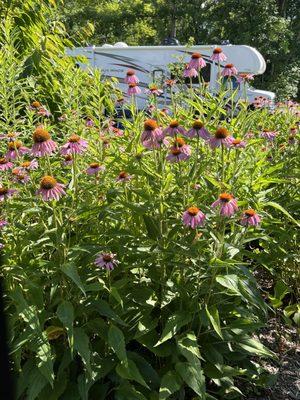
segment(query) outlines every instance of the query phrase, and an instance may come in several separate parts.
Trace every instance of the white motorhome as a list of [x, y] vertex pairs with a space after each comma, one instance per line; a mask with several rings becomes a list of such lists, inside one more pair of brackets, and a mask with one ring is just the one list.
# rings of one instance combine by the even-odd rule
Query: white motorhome
[[[127, 46], [124, 42], [119, 42], [114, 45], [110, 45], [106, 44], [100, 47], [82, 47], [69, 50], [66, 53], [71, 56], [83, 56], [87, 58], [87, 63], [78, 63], [81, 68], [96, 68], [100, 69], [104, 78], [115, 77], [120, 83], [120, 88], [125, 95], [128, 87], [124, 82], [127, 70], [131, 69], [135, 70], [140, 81], [139, 85], [143, 92], [137, 96], [137, 100], [139, 108], [145, 107], [147, 100], [147, 95], [145, 91], [149, 84], [156, 82], [163, 81], [170, 78], [169, 65], [181, 62], [189, 62], [192, 53], [199, 52], [206, 61], [207, 66], [201, 70], [202, 78], [207, 82], [212, 93], [216, 93], [218, 89], [217, 81], [218, 71], [218, 65], [210, 60], [212, 54], [217, 45], [206, 45], [192, 46], [188, 48], [184, 46]], [[266, 64], [262, 55], [254, 48], [244, 45], [222, 45], [223, 51], [227, 57], [226, 62], [221, 62], [221, 67], [228, 63], [232, 63], [240, 73], [247, 73], [256, 75], [263, 74], [266, 68]], [[270, 104], [274, 104], [275, 94], [271, 92], [255, 89], [247, 84], [247, 98], [251, 103], [256, 98], [261, 97], [267, 100]], [[238, 96], [243, 96], [243, 89], [234, 81], [234, 88], [238, 88]], [[160, 99], [161, 104], [166, 104], [169, 100], [165, 92]]]

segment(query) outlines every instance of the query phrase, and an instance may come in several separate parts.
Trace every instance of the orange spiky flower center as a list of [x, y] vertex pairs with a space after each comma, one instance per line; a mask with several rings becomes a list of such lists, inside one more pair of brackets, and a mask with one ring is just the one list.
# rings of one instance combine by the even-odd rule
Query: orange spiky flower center
[[195, 120], [193, 123], [192, 127], [195, 129], [200, 129], [204, 127], [204, 124], [199, 120]]
[[99, 163], [93, 162], [95, 163], [91, 163], [90, 166], [90, 168], [95, 169], [99, 167], [100, 166]]
[[184, 139], [182, 138], [176, 138], [174, 141], [174, 145], [177, 147], [182, 147], [186, 144]]
[[241, 143], [241, 139], [237, 138], [238, 139], [234, 139], [232, 142], [233, 145], [237, 145]]
[[233, 196], [227, 193], [221, 193], [219, 197], [221, 201], [226, 203], [227, 202], [228, 202], [233, 199]]
[[37, 127], [33, 135], [33, 141], [36, 143], [42, 143], [48, 141], [51, 137], [48, 131], [43, 128], [39, 127]]
[[0, 164], [5, 164], [9, 161], [7, 159], [3, 157], [4, 158], [0, 158]]
[[172, 149], [171, 153], [175, 156], [178, 156], [181, 152], [182, 151], [178, 148], [174, 148], [176, 149]]
[[222, 48], [218, 47], [214, 49], [213, 52], [214, 54], [218, 54], [222, 53]]
[[194, 216], [196, 216], [199, 212], [200, 211], [199, 208], [198, 208], [194, 206], [190, 207], [187, 209], [187, 213], [188, 211], [189, 215]]
[[33, 108], [37, 108], [41, 107], [41, 103], [37, 101], [33, 101], [31, 105]]
[[149, 88], [151, 92], [158, 90], [158, 87], [155, 85], [151, 85], [151, 87]]
[[0, 195], [2, 195], [2, 196], [7, 194], [8, 192], [8, 188], [4, 187], [0, 187]]
[[56, 186], [57, 182], [56, 179], [51, 176], [44, 176], [41, 181], [40, 184], [41, 188], [44, 189], [48, 190], [52, 189]]
[[135, 75], [135, 71], [131, 69], [129, 69], [126, 74], [127, 76], [131, 76]]
[[171, 128], [177, 128], [179, 126], [179, 122], [176, 120], [172, 120], [169, 125]]
[[256, 213], [254, 209], [247, 209], [249, 210], [245, 210], [244, 213], [247, 217], [251, 217], [255, 215]]
[[191, 58], [194, 59], [198, 59], [202, 57], [202, 55], [200, 53], [196, 52], [192, 54]]
[[104, 261], [107, 262], [111, 262], [112, 260], [112, 259], [111, 255], [107, 254], [105, 254], [102, 256]]
[[128, 173], [124, 171], [121, 171], [119, 174], [119, 179], [125, 179], [128, 175]]
[[67, 161], [71, 161], [73, 158], [71, 154], [68, 154], [64, 156], [64, 160]]
[[152, 119], [149, 119], [144, 122], [144, 129], [147, 130], [152, 131], [158, 128], [158, 125], [156, 121]]
[[69, 141], [71, 143], [78, 143], [80, 140], [80, 136], [76, 134], [72, 134], [69, 138], [68, 142]]
[[9, 142], [8, 145], [9, 150], [13, 150], [18, 149], [22, 146], [22, 142], [20, 141], [12, 141], [14, 142]]
[[26, 168], [30, 167], [31, 163], [30, 161], [24, 161], [21, 165], [21, 167]]
[[215, 137], [218, 139], [224, 139], [228, 136], [229, 136], [230, 133], [229, 132], [226, 128], [218, 128], [216, 132], [215, 133]]
[[225, 68], [232, 68], [235, 66], [231, 63], [227, 64], [226, 63]]

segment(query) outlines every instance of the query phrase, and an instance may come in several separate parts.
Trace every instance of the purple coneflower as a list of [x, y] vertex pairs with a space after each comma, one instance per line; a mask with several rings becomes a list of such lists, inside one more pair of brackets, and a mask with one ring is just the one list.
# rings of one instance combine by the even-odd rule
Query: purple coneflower
[[260, 137], [261, 137], [266, 139], [270, 141], [273, 141], [277, 135], [277, 132], [275, 131], [270, 131], [266, 129], [265, 129], [261, 132]]
[[246, 142], [241, 140], [242, 139], [237, 138], [235, 139], [233, 139], [231, 143], [231, 147], [234, 148], [245, 148], [246, 146]]
[[194, 68], [189, 68], [187, 64], [183, 72], [183, 77], [186, 78], [194, 78], [198, 76], [198, 73], [196, 69]]
[[92, 175], [97, 175], [100, 171], [104, 171], [105, 170], [105, 166], [98, 164], [100, 163], [94, 162], [90, 164], [86, 171], [87, 174]]
[[42, 127], [37, 127], [33, 135], [33, 139], [34, 143], [32, 147], [31, 152], [35, 157], [40, 157], [48, 155], [51, 155], [57, 148], [57, 144], [52, 140], [50, 135], [49, 132]]
[[86, 140], [82, 139], [79, 135], [75, 134], [72, 134], [69, 138], [67, 143], [63, 145], [60, 151], [62, 155], [73, 154], [83, 154], [86, 150], [88, 146], [88, 144]]
[[136, 95], [141, 93], [141, 90], [137, 84], [133, 83], [132, 83], [128, 85], [127, 95]]
[[184, 225], [189, 226], [193, 229], [197, 228], [199, 226], [203, 226], [206, 217], [205, 217], [204, 213], [202, 213], [200, 209], [194, 206], [187, 208], [187, 210], [183, 213], [182, 220]]
[[31, 110], [38, 110], [41, 106], [42, 108], [42, 104], [38, 101], [33, 101], [29, 107]]
[[27, 161], [22, 162], [20, 168], [21, 168], [27, 171], [30, 170], [36, 170], [38, 167], [38, 163], [34, 158], [33, 160]]
[[252, 226], [256, 226], [261, 222], [261, 218], [253, 209], [250, 209], [243, 211], [243, 216], [240, 222], [242, 225], [247, 226], [251, 225]]
[[41, 195], [44, 201], [55, 200], [59, 200], [62, 196], [66, 194], [64, 190], [65, 185], [58, 183], [56, 179], [51, 176], [44, 176], [40, 182], [40, 187], [37, 192], [38, 195]]
[[226, 61], [227, 59], [226, 55], [225, 55], [220, 47], [218, 47], [213, 50], [213, 53], [211, 57], [211, 60], [219, 63], [220, 62]]
[[172, 79], [168, 79], [164, 82], [164, 86], [172, 88], [170, 87], [173, 87], [177, 82], [177, 80]]
[[170, 153], [166, 156], [167, 161], [172, 162], [176, 162], [185, 161], [189, 159], [191, 155], [191, 151], [190, 146], [185, 143], [184, 139], [180, 138], [176, 138], [174, 142], [174, 144], [170, 149]]
[[149, 95], [158, 96], [160, 96], [163, 92], [163, 90], [159, 89], [156, 85], [151, 85], [147, 90], [146, 88], [145, 93]]
[[119, 261], [115, 258], [116, 254], [110, 253], [100, 253], [102, 254], [98, 254], [95, 261], [95, 265], [101, 268], [108, 270], [113, 270], [119, 263]]
[[193, 123], [192, 128], [187, 132], [187, 136], [191, 138], [197, 137], [201, 137], [202, 139], [207, 140], [210, 138], [210, 134], [209, 133], [205, 128], [203, 123], [199, 120], [195, 120]]
[[191, 59], [188, 65], [189, 70], [190, 69], [194, 69], [198, 71], [206, 66], [206, 62], [205, 61], [200, 53], [199, 53], [196, 52], [191, 55]]
[[6, 187], [0, 187], [0, 201], [3, 201], [7, 199], [12, 197], [13, 196], [17, 193], [17, 190], [15, 189], [9, 189]]
[[135, 74], [135, 71], [131, 69], [129, 69], [126, 74], [125, 81], [126, 84], [137, 84], [139, 83], [139, 79], [138, 78]]
[[63, 166], [64, 164], [64, 166], [68, 166], [73, 164], [73, 158], [72, 154], [68, 154], [64, 156]]
[[15, 159], [19, 156], [21, 156], [30, 152], [30, 151], [27, 147], [23, 146], [22, 142], [18, 140], [14, 141], [10, 141], [8, 144], [8, 150], [5, 156], [8, 159]]
[[184, 135], [186, 134], [186, 130], [181, 126], [177, 120], [172, 120], [167, 128], [163, 130], [164, 135], [173, 137], [182, 134], [180, 135]]
[[6, 171], [12, 168], [13, 167], [13, 163], [8, 160], [7, 158], [3, 157], [1, 158], [0, 159], [0, 171]]
[[92, 126], [93, 128], [95, 124], [94, 122], [91, 118], [87, 118], [85, 124], [85, 126], [91, 128]]
[[44, 107], [42, 107], [38, 109], [37, 114], [45, 117], [50, 117], [51, 115], [50, 111], [49, 111]]
[[155, 120], [151, 119], [147, 119], [144, 123], [144, 130], [141, 136], [141, 141], [143, 142], [150, 139], [155, 137], [156, 135], [160, 135], [162, 132], [161, 128], [159, 128], [157, 123]]
[[13, 180], [13, 181], [17, 183], [26, 184], [30, 179], [30, 178], [26, 171], [19, 167], [20, 168], [15, 168], [12, 170]]
[[229, 77], [235, 75], [237, 75], [238, 71], [237, 70], [234, 66], [233, 64], [226, 64], [221, 74], [223, 77], [227, 76]]
[[132, 179], [132, 175], [130, 175], [126, 172], [125, 171], [121, 171], [116, 179], [117, 182], [126, 182]]
[[248, 82], [252, 80], [254, 80], [254, 75], [249, 73], [239, 73], [239, 75], [237, 77], [237, 82], [240, 83], [244, 83]]
[[222, 145], [229, 147], [231, 146], [233, 140], [234, 140], [232, 136], [230, 136], [230, 132], [225, 128], [221, 128], [223, 127], [219, 128], [218, 128], [215, 133], [214, 136], [209, 139], [209, 143], [212, 149], [213, 148], [219, 147]]
[[214, 202], [211, 206], [215, 208], [216, 207], [220, 206], [220, 215], [229, 217], [233, 215], [238, 209], [238, 207], [236, 199], [230, 194], [226, 193], [222, 193], [221, 195], [220, 193], [219, 199]]

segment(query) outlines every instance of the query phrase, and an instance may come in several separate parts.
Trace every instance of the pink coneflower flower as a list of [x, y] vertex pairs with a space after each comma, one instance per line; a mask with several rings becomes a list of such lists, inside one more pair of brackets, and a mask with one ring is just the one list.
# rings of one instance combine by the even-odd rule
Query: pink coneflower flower
[[50, 117], [51, 115], [50, 111], [49, 111], [44, 107], [42, 107], [38, 109], [37, 114], [45, 117]]
[[168, 87], [172, 88], [171, 87], [175, 86], [175, 85], [177, 82], [177, 80], [172, 79], [168, 79], [164, 82], [164, 86]]
[[199, 53], [196, 52], [191, 55], [191, 59], [188, 65], [189, 70], [190, 69], [194, 69], [198, 71], [206, 66], [206, 62], [205, 61], [200, 53]]
[[220, 47], [214, 48], [212, 56], [210, 57], [212, 61], [219, 62], [217, 63], [222, 62], [227, 60], [227, 59], [226, 55], [225, 55]]
[[38, 167], [38, 162], [34, 159], [30, 161], [26, 161], [22, 162], [20, 168], [21, 168], [27, 171], [30, 170], [36, 170]]
[[92, 175], [97, 175], [100, 171], [104, 171], [105, 170], [105, 166], [101, 165], [98, 163], [95, 162], [90, 164], [86, 171], [87, 174]]
[[239, 75], [237, 77], [237, 82], [240, 83], [244, 83], [248, 82], [252, 80], [254, 80], [254, 75], [249, 73], [239, 73]]
[[93, 128], [95, 124], [94, 122], [91, 118], [87, 118], [85, 124], [85, 126], [91, 128], [92, 126]]
[[235, 139], [233, 139], [231, 145], [232, 148], [245, 148], [246, 146], [246, 142], [241, 140], [242, 139], [237, 138]]
[[227, 76], [229, 77], [235, 75], [237, 75], [238, 71], [237, 70], [234, 66], [233, 64], [226, 64], [221, 74], [223, 77]]
[[198, 76], [198, 74], [197, 70], [193, 68], [189, 68], [187, 64], [183, 72], [183, 77], [186, 78], [194, 78]]
[[298, 127], [296, 126], [292, 126], [290, 129], [290, 134], [292, 135], [296, 135], [298, 131]]
[[110, 130], [115, 136], [120, 137], [124, 135], [124, 131], [122, 129], [115, 127], [111, 127]]
[[193, 123], [192, 128], [187, 132], [187, 136], [191, 138], [197, 137], [201, 137], [202, 139], [207, 140], [210, 138], [210, 134], [209, 133], [205, 128], [203, 123], [199, 120], [195, 120]]
[[1, 229], [8, 225], [8, 222], [5, 220], [0, 220], [0, 229]]
[[73, 164], [73, 158], [72, 154], [68, 154], [64, 156], [63, 166], [64, 164], [64, 166], [68, 166]]
[[245, 136], [246, 139], [253, 139], [255, 136], [256, 135], [252, 132], [250, 131], [246, 133]]
[[116, 254], [110, 253], [100, 253], [102, 254], [98, 254], [95, 261], [95, 265], [101, 268], [108, 270], [113, 270], [119, 263], [119, 261], [115, 258]]
[[13, 180], [13, 181], [17, 183], [26, 184], [30, 179], [29, 175], [21, 168], [15, 168], [12, 170]]
[[234, 139], [231, 135], [230, 137], [230, 132], [225, 128], [218, 128], [215, 133], [214, 136], [209, 139], [209, 143], [212, 149], [213, 148], [219, 147], [222, 145], [224, 145], [226, 147], [230, 147]]
[[187, 209], [183, 214], [182, 219], [184, 225], [189, 226], [193, 229], [197, 228], [199, 226], [203, 226], [206, 217], [205, 217], [204, 213], [202, 213], [198, 207], [192, 206]]
[[64, 190], [65, 185], [58, 183], [56, 179], [51, 176], [44, 176], [40, 182], [40, 189], [38, 189], [37, 194], [42, 196], [42, 197], [44, 201], [55, 200], [59, 200], [62, 196], [66, 194]]
[[117, 182], [126, 182], [132, 179], [132, 175], [130, 175], [126, 172], [125, 171], [121, 171], [116, 179]]
[[243, 216], [240, 222], [242, 225], [247, 226], [251, 225], [252, 226], [256, 226], [261, 222], [261, 218], [253, 209], [250, 209], [243, 211]]
[[9, 141], [9, 142], [11, 141], [15, 141], [17, 137], [18, 137], [20, 133], [16, 132], [10, 132], [6, 134], [1, 134], [0, 137], [1, 141], [3, 139]]
[[174, 142], [174, 144], [170, 149], [170, 153], [166, 156], [167, 161], [172, 162], [176, 162], [185, 161], [189, 159], [191, 155], [191, 150], [189, 145], [185, 144], [185, 143], [184, 139], [180, 138], [176, 138]]
[[131, 83], [133, 84], [129, 84], [127, 92], [127, 95], [136, 95], [141, 93], [141, 90], [137, 84]]
[[231, 195], [227, 193], [224, 193], [220, 194], [219, 199], [214, 202], [211, 206], [215, 208], [219, 206], [220, 208], [220, 215], [229, 217], [233, 215], [238, 209], [238, 207], [236, 199]]
[[49, 132], [42, 127], [37, 127], [33, 135], [33, 139], [34, 143], [32, 147], [31, 152], [35, 157], [40, 157], [48, 155], [50, 155], [56, 150], [57, 146], [57, 144], [52, 140], [50, 135]]
[[7, 199], [12, 197], [13, 196], [17, 193], [17, 190], [15, 189], [9, 189], [6, 187], [0, 187], [0, 201], [3, 201]]
[[147, 119], [144, 123], [144, 130], [141, 136], [141, 141], [143, 142], [153, 138], [158, 135], [161, 135], [162, 131], [160, 127], [159, 129], [157, 122], [155, 120], [151, 119]]
[[4, 158], [0, 158], [0, 171], [6, 171], [12, 168], [13, 167], [13, 163], [8, 160], [7, 158], [3, 157]]
[[181, 126], [177, 120], [172, 120], [167, 128], [163, 130], [164, 135], [173, 137], [179, 135], [184, 135], [186, 134], [186, 130]]
[[31, 110], [38, 110], [41, 106], [42, 108], [42, 104], [38, 101], [33, 101], [29, 107]]
[[266, 129], [265, 129], [261, 132], [260, 137], [261, 137], [266, 139], [270, 141], [273, 141], [277, 135], [277, 132], [275, 131], [270, 131]]
[[147, 139], [142, 141], [142, 144], [145, 148], [150, 149], [158, 149], [164, 146], [167, 146], [169, 143], [168, 139], [165, 136], [161, 129], [158, 129], [156, 132]]
[[159, 89], [156, 85], [152, 85], [147, 89], [146, 88], [145, 93], [149, 95], [160, 96], [163, 92], [163, 90]]
[[8, 159], [15, 159], [19, 156], [21, 156], [30, 152], [30, 151], [27, 147], [23, 146], [22, 142], [18, 140], [14, 141], [12, 141], [8, 143], [8, 150], [5, 156]]
[[129, 69], [126, 74], [125, 81], [126, 84], [137, 84], [139, 83], [139, 79], [138, 78], [135, 74], [135, 71], [131, 69]]
[[60, 151], [61, 155], [74, 154], [83, 154], [86, 150], [88, 146], [88, 144], [86, 140], [82, 139], [79, 135], [75, 134], [72, 134], [69, 138], [67, 143], [63, 145]]
[[176, 137], [173, 143], [173, 147], [172, 145], [171, 150], [175, 149], [176, 148], [180, 148], [185, 154], [190, 155], [191, 155], [191, 149], [189, 145], [187, 145], [184, 139], [180, 137], [177, 138]]

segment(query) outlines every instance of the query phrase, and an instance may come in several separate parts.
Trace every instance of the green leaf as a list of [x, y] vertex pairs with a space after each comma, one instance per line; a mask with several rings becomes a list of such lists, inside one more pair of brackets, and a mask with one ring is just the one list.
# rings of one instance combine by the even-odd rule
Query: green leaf
[[195, 358], [200, 359], [201, 357], [198, 345], [196, 336], [195, 336], [194, 332], [190, 332], [188, 333], [187, 333], [182, 337], [177, 340], [177, 346], [179, 351], [191, 364], [195, 362]]
[[182, 381], [175, 371], [168, 371], [162, 378], [159, 393], [159, 400], [164, 400], [171, 396], [174, 393], [178, 391], [181, 387]]
[[225, 287], [230, 290], [231, 293], [227, 293], [229, 294], [241, 296], [241, 294], [240, 290], [238, 286], [238, 276], [236, 275], [230, 274], [232, 275], [228, 275], [224, 276], [220, 275], [216, 277], [216, 281], [221, 285]]
[[300, 223], [294, 219], [290, 213], [284, 208], [280, 205], [278, 203], [274, 202], [271, 201], [264, 204], [264, 206], [270, 206], [278, 210], [284, 214], [287, 217], [295, 224], [298, 226], [300, 226]]
[[276, 355], [275, 354], [265, 347], [263, 344], [256, 340], [248, 337], [238, 338], [237, 346], [243, 349], [249, 353], [252, 354], [264, 357], [273, 357]]
[[126, 323], [115, 313], [107, 302], [103, 300], [100, 299], [95, 301], [92, 304], [94, 307], [99, 313], [101, 315], [111, 319], [113, 321], [119, 324], [120, 325], [126, 326]]
[[116, 400], [147, 400], [142, 393], [141, 393], [134, 388], [129, 382], [125, 381], [119, 387], [116, 391]]
[[46, 386], [48, 382], [46, 378], [41, 374], [37, 368], [34, 368], [31, 372], [29, 376], [28, 383], [28, 388], [27, 393], [26, 400], [35, 400], [39, 395], [42, 389]]
[[185, 312], [179, 312], [169, 317], [165, 326], [163, 330], [162, 335], [160, 339], [154, 346], [158, 346], [171, 338], [176, 335], [176, 334], [180, 329], [182, 327], [189, 323], [191, 320], [191, 316], [189, 313]]
[[205, 391], [206, 393], [205, 384], [205, 379], [201, 368], [196, 368], [189, 363], [187, 362], [178, 362], [180, 363], [176, 363], [175, 368], [177, 372], [181, 377], [186, 384], [199, 396], [199, 399], [205, 399]]
[[137, 367], [133, 360], [129, 359], [128, 360], [128, 361], [127, 365], [126, 365], [122, 363], [118, 364], [116, 368], [116, 372], [124, 379], [131, 380], [133, 380], [137, 382], [148, 389], [149, 389], [149, 387], [144, 380]]
[[82, 328], [75, 328], [74, 331], [74, 348], [78, 353], [81, 357], [84, 363], [89, 374], [91, 375], [92, 373], [91, 367], [90, 360], [91, 353], [89, 347], [89, 338], [86, 334]]
[[289, 287], [281, 280], [279, 280], [278, 282], [277, 280], [274, 290], [274, 296], [269, 295], [270, 300], [273, 307], [276, 308], [280, 307], [282, 305], [282, 301], [283, 299], [290, 291]]
[[114, 325], [111, 325], [108, 332], [108, 343], [109, 345], [114, 351], [120, 360], [121, 361], [123, 361], [126, 365], [127, 361], [127, 357], [126, 350], [125, 341], [123, 333], [119, 328]]
[[73, 350], [73, 341], [74, 343], [73, 336], [73, 331], [74, 313], [74, 309], [72, 303], [68, 301], [62, 301], [59, 305], [57, 309], [57, 315], [60, 320], [65, 328], [66, 328], [68, 334], [69, 344], [71, 349], [71, 353]]
[[219, 315], [218, 310], [215, 305], [208, 307], [207, 306], [207, 305], [205, 306], [207, 315], [214, 329], [221, 339], [223, 339], [223, 337], [221, 329]]
[[73, 263], [67, 263], [61, 266], [61, 268], [62, 272], [72, 279], [72, 280], [76, 285], [82, 292], [85, 296], [86, 293], [85, 292], [84, 286], [82, 282], [78, 273], [76, 265]]

